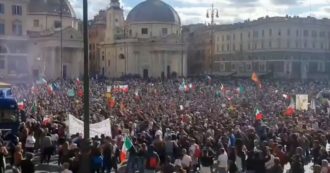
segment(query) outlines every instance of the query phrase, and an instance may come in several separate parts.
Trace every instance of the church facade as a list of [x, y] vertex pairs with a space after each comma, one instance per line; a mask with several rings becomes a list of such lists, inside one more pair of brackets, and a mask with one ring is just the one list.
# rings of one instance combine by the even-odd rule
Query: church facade
[[107, 11], [106, 30], [105, 42], [101, 43], [100, 50], [101, 59], [100, 62], [100, 74], [108, 77], [115, 78], [130, 75], [137, 75], [146, 78], [150, 77], [159, 78], [159, 77], [166, 78], [177, 76], [186, 76], [186, 64], [187, 60], [181, 33], [181, 25], [180, 18], [177, 13], [172, 7], [160, 0], [147, 0], [139, 4], [130, 11], [125, 21], [123, 11], [118, 0], [112, 0], [110, 7]]

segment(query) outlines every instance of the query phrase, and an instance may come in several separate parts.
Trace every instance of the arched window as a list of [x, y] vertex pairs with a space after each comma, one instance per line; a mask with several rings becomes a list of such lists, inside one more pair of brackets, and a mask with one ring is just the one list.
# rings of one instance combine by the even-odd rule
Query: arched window
[[119, 57], [119, 59], [125, 59], [125, 55], [124, 54], [120, 54]]

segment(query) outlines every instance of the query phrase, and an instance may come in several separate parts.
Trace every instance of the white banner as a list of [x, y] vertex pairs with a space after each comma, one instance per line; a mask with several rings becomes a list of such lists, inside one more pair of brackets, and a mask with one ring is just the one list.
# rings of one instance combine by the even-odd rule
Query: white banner
[[308, 95], [304, 94], [300, 94], [302, 95], [296, 95], [296, 109], [299, 110], [308, 110]]
[[[110, 119], [106, 119], [106, 120], [94, 124], [90, 124], [90, 137], [92, 138], [96, 136], [100, 136], [99, 137], [103, 134], [106, 136], [110, 136], [111, 138], [111, 123]], [[69, 130], [69, 135], [74, 135], [78, 133], [83, 133], [84, 131], [84, 125], [83, 121], [80, 120], [73, 116], [74, 115], [69, 114], [68, 124]]]

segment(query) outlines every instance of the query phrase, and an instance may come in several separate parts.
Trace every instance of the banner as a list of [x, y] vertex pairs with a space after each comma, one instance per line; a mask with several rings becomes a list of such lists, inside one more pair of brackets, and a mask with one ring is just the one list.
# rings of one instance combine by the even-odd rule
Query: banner
[[67, 92], [68, 97], [74, 97], [75, 96], [75, 92], [74, 89], [69, 89]]
[[[110, 119], [106, 119], [106, 120], [94, 124], [90, 124], [90, 137], [92, 138], [96, 136], [100, 136], [99, 137], [103, 134], [106, 136], [112, 136], [111, 131], [111, 123]], [[69, 131], [69, 135], [75, 135], [75, 134], [84, 132], [84, 125], [83, 121], [82, 121], [70, 114], [67, 116], [69, 117], [68, 122]]]
[[308, 95], [304, 94], [300, 94], [302, 95], [296, 95], [296, 110], [308, 110]]
[[112, 86], [107, 86], [107, 93], [111, 93], [112, 89]]

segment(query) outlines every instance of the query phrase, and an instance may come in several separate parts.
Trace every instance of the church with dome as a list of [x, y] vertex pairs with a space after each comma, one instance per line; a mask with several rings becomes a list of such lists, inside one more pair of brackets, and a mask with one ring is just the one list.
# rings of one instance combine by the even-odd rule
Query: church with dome
[[123, 10], [120, 6], [119, 0], [111, 0], [110, 8], [106, 11], [106, 29], [105, 38], [100, 47], [100, 73], [104, 76], [114, 78], [132, 75], [137, 75], [144, 78], [152, 77], [153, 78], [167, 78], [179, 76], [186, 76], [187, 72], [187, 59], [181, 32], [181, 23], [179, 15], [172, 7], [161, 0], [146, 0], [137, 5], [130, 11], [125, 19]]

